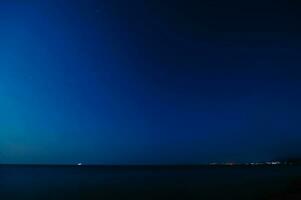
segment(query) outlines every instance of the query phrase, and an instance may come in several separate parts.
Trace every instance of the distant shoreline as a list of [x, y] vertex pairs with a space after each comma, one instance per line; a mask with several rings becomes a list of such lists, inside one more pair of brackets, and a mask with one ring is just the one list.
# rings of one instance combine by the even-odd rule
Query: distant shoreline
[[137, 169], [141, 168], [145, 169], [146, 168], [155, 169], [153, 168], [160, 169], [186, 169], [207, 168], [235, 168], [239, 167], [246, 168], [270, 167], [273, 168], [291, 166], [301, 166], [301, 164], [290, 163], [288, 164], [279, 164], [275, 165], [267, 164], [259, 164], [255, 165], [247, 164], [234, 164], [230, 165], [226, 164], [217, 164], [213, 165], [211, 164], [189, 165], [108, 165], [86, 164], [81, 165], [73, 164], [0, 164], [0, 167], [62, 167], [83, 168], [108, 168], [112, 169], [114, 168], [118, 169], [123, 168], [137, 168]]

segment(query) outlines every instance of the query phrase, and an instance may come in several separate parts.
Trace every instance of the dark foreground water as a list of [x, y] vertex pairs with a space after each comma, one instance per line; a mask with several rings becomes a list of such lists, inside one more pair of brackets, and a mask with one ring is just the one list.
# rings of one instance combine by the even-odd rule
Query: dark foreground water
[[79, 166], [77, 167], [15, 166], [0, 166], [0, 199], [6, 200], [29, 199], [49, 200], [72, 199], [99, 199], [103, 200], [128, 199], [132, 200], [137, 199], [141, 200], [148, 199], [172, 199], [229, 200], [245, 200], [272, 199], [286, 192], [296, 180], [300, 180], [301, 176], [301, 167], [293, 166], [269, 167], [255, 167], [251, 168], [243, 167], [211, 167], [189, 168], [132, 168], [128, 167], [124, 168], [88, 167]]

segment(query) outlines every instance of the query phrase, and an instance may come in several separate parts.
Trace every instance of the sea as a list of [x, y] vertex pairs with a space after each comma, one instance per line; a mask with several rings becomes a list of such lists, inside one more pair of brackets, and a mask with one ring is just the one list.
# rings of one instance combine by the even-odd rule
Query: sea
[[4, 165], [0, 167], [0, 200], [55, 200], [90, 200], [121, 200], [125, 199], [134, 200], [157, 200], [180, 199], [187, 200], [191, 199], [206, 200], [258, 200], [281, 199], [280, 197], [292, 188], [296, 182], [301, 180], [301, 166], [275, 166], [253, 167], [213, 167], [209, 166], [195, 167], [163, 167], [145, 166], [141, 167], [125, 166], [112, 167], [96, 166], [6, 166]]

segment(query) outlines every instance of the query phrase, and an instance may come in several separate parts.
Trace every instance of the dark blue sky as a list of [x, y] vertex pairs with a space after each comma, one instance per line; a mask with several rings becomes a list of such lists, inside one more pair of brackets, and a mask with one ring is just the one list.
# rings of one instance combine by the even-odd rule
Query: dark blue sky
[[8, 0], [0, 2], [0, 163], [74, 163], [81, 162], [93, 164], [193, 164], [213, 162], [232, 162], [268, 160], [301, 155], [301, 115], [301, 49], [300, 4], [296, 1], [160, 1], [91, 1], [30, 1]]

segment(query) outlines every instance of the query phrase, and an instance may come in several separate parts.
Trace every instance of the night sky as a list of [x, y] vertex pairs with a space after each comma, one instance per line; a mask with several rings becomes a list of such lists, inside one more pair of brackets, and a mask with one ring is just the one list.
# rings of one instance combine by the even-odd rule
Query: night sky
[[148, 1], [100, 0], [64, 1], [48, 0], [40, 1], [2, 0], [0, 7], [0, 163], [23, 163], [66, 164], [81, 162], [91, 164], [196, 164], [212, 162], [251, 162], [271, 160], [301, 155], [301, 5], [297, 0], [281, 1], [216, 1], [212, 0], [196, 1], [168, 1], [152, 0]]

